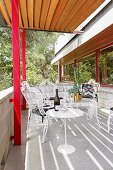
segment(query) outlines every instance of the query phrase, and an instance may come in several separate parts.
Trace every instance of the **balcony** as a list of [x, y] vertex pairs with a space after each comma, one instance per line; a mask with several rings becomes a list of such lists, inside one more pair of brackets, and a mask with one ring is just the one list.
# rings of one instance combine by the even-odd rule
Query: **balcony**
[[[97, 123], [95, 119], [88, 120], [85, 116], [71, 119], [67, 119], [67, 142], [75, 147], [75, 152], [71, 154], [67, 155], [59, 153], [57, 149], [59, 145], [64, 143], [64, 127], [60, 125], [62, 125], [62, 121], [58, 119], [51, 119], [49, 126], [48, 132], [46, 136], [44, 145], [41, 142], [42, 134], [42, 130], [36, 126], [31, 127], [31, 132], [27, 136], [26, 133], [27, 117], [28, 110], [22, 112], [22, 146], [14, 146], [10, 139], [13, 134], [13, 104], [9, 102], [12, 97], [12, 88], [2, 92], [2, 97], [0, 105], [1, 105], [2, 111], [1, 117], [2, 117], [0, 125], [1, 125], [5, 119], [4, 127], [0, 133], [1, 139], [0, 146], [0, 158], [2, 166], [1, 168], [5, 170], [38, 170], [36, 169], [43, 170], [54, 170], [52, 169], [63, 170], [69, 169], [72, 170], [76, 169], [79, 170], [83, 169], [85, 170], [89, 169], [95, 170], [99, 169], [100, 170], [113, 170], [113, 164], [112, 162], [113, 158], [113, 124], [111, 124], [111, 132], [109, 135], [107, 132], [107, 115], [102, 112], [99, 112], [98, 117], [101, 123], [101, 127], [99, 130]], [[3, 138], [3, 143], [2, 141]], [[8, 152], [8, 157], [7, 155]]]

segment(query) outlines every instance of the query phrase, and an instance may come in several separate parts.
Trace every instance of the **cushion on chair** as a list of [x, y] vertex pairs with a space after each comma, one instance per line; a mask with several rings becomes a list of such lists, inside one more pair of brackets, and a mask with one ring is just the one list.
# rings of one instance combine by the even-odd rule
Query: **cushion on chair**
[[82, 97], [85, 98], [91, 98], [91, 100], [94, 96], [94, 90], [92, 85], [90, 84], [82, 84], [82, 90], [83, 94]]

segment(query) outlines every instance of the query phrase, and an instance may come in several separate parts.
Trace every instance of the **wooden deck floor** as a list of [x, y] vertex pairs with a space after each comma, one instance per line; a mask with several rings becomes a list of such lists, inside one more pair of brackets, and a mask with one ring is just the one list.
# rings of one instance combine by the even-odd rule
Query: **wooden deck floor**
[[[99, 113], [98, 117], [101, 122], [101, 126], [100, 130], [99, 130], [95, 120], [90, 121], [83, 117], [75, 119], [68, 119], [67, 124], [67, 133], [68, 143], [75, 147], [75, 153], [68, 155], [64, 155], [58, 152], [57, 148], [59, 145], [64, 143], [64, 128], [60, 128], [61, 121], [54, 119], [51, 122], [46, 138], [45, 143], [41, 145], [41, 130], [38, 129], [29, 134], [26, 139], [25, 130], [26, 132], [27, 115], [24, 111], [22, 116], [23, 120], [23, 133], [22, 137], [23, 137], [21, 146], [12, 146], [9, 153], [5, 167], [5, 170], [113, 170], [113, 129], [111, 129], [111, 135], [107, 134], [107, 127], [106, 122], [107, 118], [104, 114]], [[111, 126], [113, 128], [113, 123]]]

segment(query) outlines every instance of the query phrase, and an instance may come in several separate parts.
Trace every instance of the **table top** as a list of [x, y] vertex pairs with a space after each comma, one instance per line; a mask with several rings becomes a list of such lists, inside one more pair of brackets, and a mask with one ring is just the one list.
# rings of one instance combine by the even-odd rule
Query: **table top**
[[90, 106], [97, 106], [98, 103], [94, 100], [92, 99], [93, 100], [84, 99], [79, 102], [76, 102], [76, 105], [81, 106], [87, 106], [85, 107]]
[[47, 115], [54, 118], [73, 118], [83, 116], [84, 112], [82, 110], [75, 108], [69, 108], [66, 110], [62, 110], [62, 109], [58, 111], [56, 111], [53, 109], [48, 110], [46, 113], [46, 115]]

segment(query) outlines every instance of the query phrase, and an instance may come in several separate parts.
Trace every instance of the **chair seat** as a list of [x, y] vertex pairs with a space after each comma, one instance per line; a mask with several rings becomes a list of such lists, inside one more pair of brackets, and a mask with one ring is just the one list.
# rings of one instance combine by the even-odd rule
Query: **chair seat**
[[101, 112], [107, 115], [110, 115], [110, 110], [106, 108], [102, 108], [98, 110], [102, 111]]
[[47, 105], [43, 107], [45, 112], [49, 110], [54, 108], [54, 106]]

